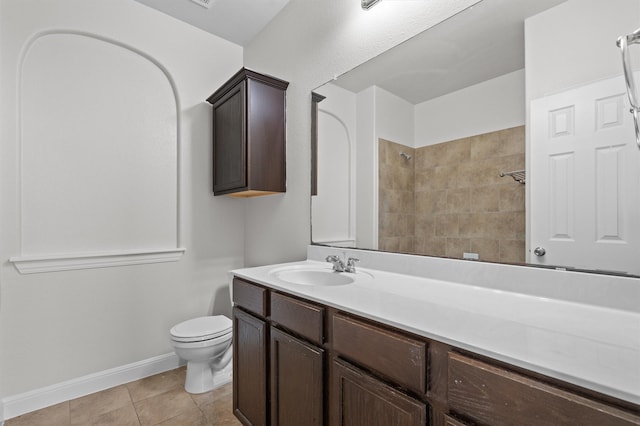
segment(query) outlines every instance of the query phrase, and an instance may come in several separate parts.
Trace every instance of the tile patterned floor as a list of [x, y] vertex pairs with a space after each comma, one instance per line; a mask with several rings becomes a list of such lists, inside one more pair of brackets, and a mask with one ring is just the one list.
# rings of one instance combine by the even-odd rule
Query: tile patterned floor
[[5, 422], [5, 426], [83, 426], [87, 425], [104, 426], [136, 426], [145, 425], [180, 426], [234, 426], [242, 424], [232, 415], [232, 385], [228, 384], [211, 392], [200, 394], [189, 394], [184, 390], [185, 368], [183, 367], [69, 401], [11, 419]]

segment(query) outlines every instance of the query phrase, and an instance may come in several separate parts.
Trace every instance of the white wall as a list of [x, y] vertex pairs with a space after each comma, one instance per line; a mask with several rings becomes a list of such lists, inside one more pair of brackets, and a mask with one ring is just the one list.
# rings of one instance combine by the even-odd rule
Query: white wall
[[[227, 271], [243, 265], [244, 241], [244, 202], [211, 195], [211, 148], [210, 107], [202, 101], [242, 66], [242, 48], [182, 23], [143, 5], [129, 0], [92, 1], [80, 0], [1, 0], [0, 5], [0, 49], [2, 61], [0, 71], [0, 236], [0, 285], [0, 341], [2, 355], [0, 369], [1, 396], [9, 396], [172, 352], [167, 336], [169, 328], [177, 322], [199, 315], [230, 312]], [[20, 76], [19, 62], [27, 43], [37, 32], [69, 30], [117, 41], [152, 58], [164, 67], [175, 83], [179, 109], [166, 117], [169, 127], [175, 126], [179, 116], [178, 153], [177, 201], [179, 214], [173, 232], [178, 231], [185, 255], [177, 262], [22, 275], [6, 260], [20, 253], [20, 235], [21, 211], [19, 207], [20, 170], [19, 93], [16, 87]], [[80, 107], [62, 99], [55, 106], [61, 111], [73, 111], [79, 123], [89, 116], [84, 110], [99, 107], [100, 97]], [[144, 109], [130, 117], [131, 126], [121, 123], [110, 130], [115, 137], [128, 138], [136, 122], [147, 119]], [[123, 91], [136, 91], [140, 81], [124, 78]], [[92, 237], [75, 236], [78, 247], [93, 247]], [[77, 160], [81, 153], [77, 147], [66, 152], [70, 160]], [[154, 183], [171, 192], [172, 179]], [[49, 239], [40, 243], [55, 250], [58, 241]], [[105, 164], [95, 160], [95, 165], [107, 169], [119, 164]], [[90, 170], [77, 175], [78, 180], [89, 179]], [[100, 60], [86, 52], [82, 61]], [[67, 89], [73, 91], [81, 87], [71, 80]], [[138, 245], [155, 237], [141, 235]], [[158, 191], [149, 184], [138, 191]], [[124, 212], [133, 206], [119, 205], [119, 211]], [[40, 65], [45, 67], [47, 58], [39, 57]], [[109, 111], [104, 111], [104, 120], [110, 122]], [[125, 246], [128, 236], [119, 235]], [[54, 174], [51, 181], [58, 182], [59, 175]], [[104, 82], [95, 79], [96, 89]], [[29, 84], [43, 82], [36, 77]], [[50, 217], [44, 209], [41, 218]]]
[[457, 91], [422, 103], [415, 106], [415, 144], [416, 148], [508, 128], [524, 125], [525, 121], [525, 70], [519, 70]]
[[318, 173], [317, 177], [318, 193], [312, 197], [312, 241], [319, 243], [353, 246], [355, 242], [355, 178], [356, 138], [356, 95], [333, 84], [329, 83], [314, 91], [326, 97], [318, 106]]
[[18, 76], [19, 128], [18, 144], [20, 148], [19, 183], [21, 255], [31, 258], [35, 256], [61, 256], [156, 249], [176, 249], [179, 244], [177, 231], [178, 121], [166, 119], [176, 115], [179, 99], [174, 90], [172, 78], [151, 58], [117, 41], [98, 36], [60, 29], [33, 36], [24, 48]]
[[403, 99], [379, 87], [375, 87], [375, 111], [376, 141], [381, 138], [397, 143], [412, 147], [414, 146], [414, 105]]
[[304, 258], [310, 238], [310, 91], [398, 43], [432, 26], [466, 7], [474, 4], [477, 0], [383, 1], [368, 11], [361, 10], [359, 1], [332, 0], [320, 1], [292, 0], [274, 20], [245, 49], [245, 65], [291, 82], [287, 92], [287, 194], [250, 200], [247, 206], [246, 261], [249, 266]]
[[378, 156], [374, 148], [376, 144], [375, 113], [375, 87], [370, 87], [357, 94], [357, 141], [356, 174], [357, 189], [356, 196], [356, 247], [369, 248], [373, 249], [377, 248], [378, 219], [376, 206], [378, 201], [377, 190], [378, 169], [376, 165]]
[[[570, 0], [526, 20], [525, 25], [525, 57], [527, 73], [526, 78], [527, 101], [588, 83], [619, 75], [622, 71], [620, 52], [615, 43], [619, 36], [630, 34], [640, 26], [640, 2], [636, 0], [611, 0], [606, 2], [598, 0]], [[640, 65], [640, 50], [635, 47], [631, 49], [635, 67]]]
[[356, 171], [357, 176], [356, 195], [357, 200], [356, 217], [356, 247], [372, 249], [378, 249], [378, 140], [381, 138], [413, 147], [414, 143], [414, 106], [410, 103], [387, 91], [377, 86], [372, 86], [357, 94], [357, 125], [359, 130], [357, 134]]
[[[4, 356], [5, 350], [2, 337], [2, 330], [1, 325], [3, 322], [2, 307], [4, 302], [2, 293], [3, 283], [3, 274], [0, 272], [0, 397], [5, 394], [3, 380], [1, 381], [4, 362]], [[0, 195], [0, 224], [3, 221], [5, 201], [4, 197]], [[5, 416], [4, 409], [4, 404], [0, 398], [0, 425], [3, 425]], [[4, 22], [4, 10], [3, 3], [0, 1], [0, 22]], [[5, 117], [5, 109], [4, 104], [0, 101], [0, 117]], [[0, 96], [4, 93], [5, 84], [0, 76]], [[3, 64], [3, 52], [0, 48], [0, 71], [4, 65]], [[4, 232], [0, 226], [0, 241], [4, 240]], [[2, 173], [4, 166], [0, 162], [0, 173]], [[0, 120], [0, 133], [4, 125]], [[0, 253], [2, 249], [0, 242]]]

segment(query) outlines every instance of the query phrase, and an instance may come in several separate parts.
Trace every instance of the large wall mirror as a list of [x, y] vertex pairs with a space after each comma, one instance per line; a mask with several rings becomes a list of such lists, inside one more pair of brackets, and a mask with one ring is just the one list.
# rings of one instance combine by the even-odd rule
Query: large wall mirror
[[[485, 0], [313, 91], [317, 109], [314, 150], [317, 172], [317, 189], [312, 197], [312, 242], [317, 244], [515, 264], [526, 264], [640, 276], [640, 151], [637, 147], [616, 37], [632, 33], [640, 24], [640, 0]], [[630, 51], [635, 71], [640, 63], [640, 51]]]

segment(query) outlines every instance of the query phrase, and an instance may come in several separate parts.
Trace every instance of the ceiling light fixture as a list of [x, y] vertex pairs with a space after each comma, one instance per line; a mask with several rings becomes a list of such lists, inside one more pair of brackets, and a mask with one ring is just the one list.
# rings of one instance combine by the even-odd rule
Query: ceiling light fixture
[[381, 0], [361, 0], [361, 7], [366, 10], [367, 9], [369, 9]]
[[214, 1], [215, 0], [190, 0], [193, 2], [207, 9], [210, 9]]

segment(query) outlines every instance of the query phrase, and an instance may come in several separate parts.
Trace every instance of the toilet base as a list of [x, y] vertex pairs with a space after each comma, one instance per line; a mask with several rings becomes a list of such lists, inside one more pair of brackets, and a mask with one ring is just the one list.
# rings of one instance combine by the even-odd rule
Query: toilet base
[[186, 379], [184, 388], [188, 393], [197, 394], [208, 392], [224, 385], [232, 381], [232, 363], [230, 362], [226, 367], [221, 370], [214, 372], [212, 368], [209, 360], [201, 362], [192, 361], [187, 363]]

